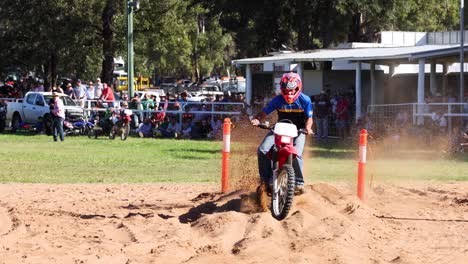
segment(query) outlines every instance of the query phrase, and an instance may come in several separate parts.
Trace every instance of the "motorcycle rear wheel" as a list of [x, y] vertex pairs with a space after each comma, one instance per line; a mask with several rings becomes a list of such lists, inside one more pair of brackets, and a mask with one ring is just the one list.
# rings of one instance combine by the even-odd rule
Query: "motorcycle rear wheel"
[[49, 136], [53, 134], [53, 120], [52, 116], [48, 114], [49, 115], [45, 115], [43, 119], [44, 125], [44, 131], [47, 136]]
[[6, 123], [5, 119], [0, 119], [0, 133], [3, 133], [5, 131]]
[[295, 182], [295, 172], [292, 166], [286, 163], [281, 169], [278, 174], [277, 179], [277, 187], [272, 189], [271, 206], [271, 212], [273, 217], [278, 220], [283, 220], [288, 214], [291, 207], [294, 196]]

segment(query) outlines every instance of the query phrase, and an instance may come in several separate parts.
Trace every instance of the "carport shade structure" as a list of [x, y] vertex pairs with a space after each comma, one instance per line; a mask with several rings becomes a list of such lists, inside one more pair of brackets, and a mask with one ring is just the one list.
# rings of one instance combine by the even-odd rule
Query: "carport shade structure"
[[[273, 62], [285, 62], [298, 64], [298, 73], [302, 76], [303, 62], [347, 61], [354, 62], [356, 66], [355, 88], [356, 100], [356, 120], [362, 115], [362, 90], [361, 77], [362, 63], [369, 63], [371, 66], [370, 76], [371, 80], [371, 104], [375, 102], [374, 100], [376, 92], [375, 65], [385, 65], [390, 66], [390, 74], [396, 65], [403, 64], [419, 64], [417, 97], [419, 105], [424, 103], [424, 83], [425, 67], [426, 61], [431, 61], [431, 91], [434, 90], [435, 82], [435, 68], [436, 62], [444, 65], [444, 71], [446, 72], [448, 65], [459, 61], [460, 44], [452, 45], [430, 45], [399, 47], [375, 47], [365, 48], [323, 49], [286, 53], [277, 54], [270, 56], [233, 60], [232, 65], [246, 65], [246, 99], [249, 103], [252, 98], [252, 74], [250, 65], [255, 64]], [[465, 45], [464, 52], [467, 53], [468, 45]]]

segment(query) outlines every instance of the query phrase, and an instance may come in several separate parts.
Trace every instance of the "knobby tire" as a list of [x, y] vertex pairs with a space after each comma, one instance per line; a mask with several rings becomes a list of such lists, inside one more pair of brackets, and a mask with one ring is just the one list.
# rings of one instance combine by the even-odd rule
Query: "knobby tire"
[[[271, 205], [271, 212], [273, 217], [278, 220], [282, 220], [287, 217], [288, 214], [291, 207], [294, 196], [295, 182], [295, 172], [292, 165], [286, 164], [285, 163], [278, 174], [277, 182], [278, 180], [278, 190], [273, 190], [272, 194]], [[278, 192], [278, 199], [273, 199], [273, 196]], [[273, 204], [276, 202], [277, 204]], [[283, 185], [280, 184], [283, 183]]]
[[130, 124], [124, 124], [122, 125], [121, 134], [121, 140], [126, 140], [128, 137], [130, 129]]

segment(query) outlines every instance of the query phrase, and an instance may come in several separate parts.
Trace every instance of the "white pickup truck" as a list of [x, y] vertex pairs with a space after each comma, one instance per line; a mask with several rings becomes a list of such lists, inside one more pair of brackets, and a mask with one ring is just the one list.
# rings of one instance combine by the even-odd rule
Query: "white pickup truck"
[[[46, 134], [51, 134], [52, 120], [48, 103], [52, 97], [52, 92], [28, 92], [23, 99], [20, 99], [13, 101], [7, 103], [7, 125], [9, 120], [11, 123], [11, 130], [14, 134], [21, 124], [30, 124], [34, 125], [38, 122], [40, 117], [42, 117]], [[63, 101], [66, 114], [68, 118], [73, 120], [81, 118], [84, 116], [84, 110], [78, 105], [66, 94], [59, 94], [60, 99]]]

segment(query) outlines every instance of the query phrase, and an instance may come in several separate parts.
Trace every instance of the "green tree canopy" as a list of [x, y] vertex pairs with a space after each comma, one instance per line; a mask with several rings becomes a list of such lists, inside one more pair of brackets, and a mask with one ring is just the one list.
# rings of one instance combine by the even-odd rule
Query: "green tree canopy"
[[[134, 13], [135, 72], [148, 76], [191, 77], [198, 80], [203, 76], [215, 74], [224, 74], [233, 58], [260, 56], [283, 49], [301, 50], [332, 46], [336, 43], [350, 41], [378, 41], [380, 30], [425, 31], [457, 30], [459, 18], [459, 0], [263, 0], [255, 1], [233, 0], [190, 0], [186, 1], [172, 0], [159, 1], [141, 0], [141, 11]], [[99, 75], [109, 83], [112, 76], [113, 57], [126, 56], [126, 0], [61, 0], [51, 1], [29, 0], [3, 0], [0, 9], [0, 72], [12, 66], [19, 67], [25, 72], [35, 72], [52, 84], [58, 76], [92, 79]]]

